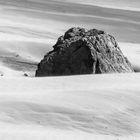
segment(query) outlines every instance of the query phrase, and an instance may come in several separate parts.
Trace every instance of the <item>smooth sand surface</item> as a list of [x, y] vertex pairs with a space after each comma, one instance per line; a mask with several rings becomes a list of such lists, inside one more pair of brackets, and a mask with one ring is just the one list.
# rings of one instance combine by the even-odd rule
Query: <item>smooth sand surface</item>
[[[74, 1], [70, 0], [12, 0], [0, 0], [0, 85], [0, 139], [5, 140], [63, 140], [94, 140], [92, 139], [101, 140], [139, 140], [140, 126], [140, 95], [140, 73], [118, 74], [88, 75], [61, 77], [34, 78], [35, 71], [38, 63], [43, 57], [46, 52], [50, 51], [55, 43], [58, 37], [64, 33], [69, 28], [75, 26], [79, 26], [87, 28], [95, 28], [104, 30], [113, 35], [119, 43], [119, 45], [125, 56], [127, 56], [130, 61], [137, 72], [140, 72], [140, 29], [140, 13], [139, 11], [140, 5], [139, 1], [133, 0], [134, 1], [127, 0], [121, 1], [109, 0], [103, 1], [105, 0], [89, 0], [85, 1], [81, 0]], [[26, 75], [30, 77], [22, 77]]]
[[[139, 125], [140, 121], [139, 114], [140, 116], [139, 106], [140, 98], [139, 94], [140, 90], [139, 85], [140, 81], [139, 74], [105, 74], [103, 75], [91, 75], [77, 76], [59, 77], [37, 78], [5, 78], [1, 79], [0, 84], [0, 125], [0, 137], [3, 137], [9, 140], [14, 139], [33, 139], [33, 138], [42, 140], [47, 138], [48, 140], [59, 139], [74, 139], [78, 140], [83, 139], [93, 139], [97, 137], [99, 139], [110, 139], [117, 140], [117, 138], [122, 139], [135, 139], [139, 138], [140, 127]], [[7, 132], [8, 136], [6, 134]]]

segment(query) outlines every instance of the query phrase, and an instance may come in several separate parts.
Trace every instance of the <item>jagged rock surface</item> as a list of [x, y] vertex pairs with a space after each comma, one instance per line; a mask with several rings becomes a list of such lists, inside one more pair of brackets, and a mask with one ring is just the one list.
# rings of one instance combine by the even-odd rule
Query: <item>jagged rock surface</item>
[[49, 52], [45, 55], [43, 60], [38, 64], [38, 68], [36, 72], [36, 76], [48, 76], [65, 75], [86, 74], [90, 74], [111, 73], [119, 73], [132, 72], [134, 71], [130, 63], [126, 57], [125, 58], [117, 43], [114, 37], [108, 34], [103, 31], [94, 29], [86, 31], [84, 28], [70, 28], [64, 35], [64, 36], [59, 37], [58, 41], [57, 42], [53, 47], [53, 51]]

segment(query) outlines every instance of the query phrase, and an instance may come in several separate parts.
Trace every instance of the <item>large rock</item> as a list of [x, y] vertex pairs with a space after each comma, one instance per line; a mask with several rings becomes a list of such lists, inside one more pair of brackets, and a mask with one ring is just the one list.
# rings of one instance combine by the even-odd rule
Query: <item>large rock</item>
[[134, 71], [130, 63], [126, 57], [125, 58], [117, 43], [114, 37], [108, 34], [103, 31], [94, 29], [86, 31], [84, 28], [70, 28], [64, 35], [64, 36], [59, 37], [58, 41], [57, 42], [53, 47], [54, 49], [50, 52], [49, 52], [45, 55], [43, 60], [38, 64], [38, 68], [36, 72], [36, 76], [48, 76], [65, 75], [86, 74], [90, 74], [111, 73], [121, 73], [132, 72]]

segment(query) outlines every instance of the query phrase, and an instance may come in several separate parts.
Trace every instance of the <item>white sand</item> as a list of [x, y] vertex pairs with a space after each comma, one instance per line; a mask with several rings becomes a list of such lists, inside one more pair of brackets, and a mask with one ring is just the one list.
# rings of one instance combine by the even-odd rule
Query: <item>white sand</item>
[[[79, 4], [62, 3], [62, 0], [56, 0], [60, 3], [56, 3], [50, 0], [20, 0], [20, 2], [16, 0], [0, 0], [0, 76], [0, 140], [74, 140], [139, 140], [140, 126], [140, 95], [140, 73], [126, 74], [113, 74], [91, 75], [60, 77], [35, 78], [25, 77], [22, 76], [26, 73], [30, 76], [34, 75], [36, 69], [36, 65], [43, 57], [45, 53], [52, 49], [52, 45], [56, 42], [57, 38], [65, 32], [69, 28], [73, 26], [79, 26], [89, 28], [99, 28], [105, 30], [116, 37], [120, 47], [123, 52], [128, 58], [137, 71], [140, 71], [140, 42], [139, 38], [140, 30], [139, 2], [135, 0], [118, 1], [108, 0], [106, 2], [102, 0], [94, 1], [73, 1]], [[95, 5], [101, 6], [102, 8], [96, 7]], [[91, 4], [88, 6], [84, 4]]]
[[[70, 2], [85, 4], [90, 5], [95, 5], [97, 6], [110, 8], [117, 9], [129, 10], [136, 11], [140, 11], [140, 2], [136, 0], [116, 0], [118, 1], [114, 0], [85, 0], [87, 1], [83, 0], [76, 0], [78, 1], [72, 0], [64, 0]], [[60, 1], [62, 0], [57, 0]]]
[[14, 139], [38, 139], [42, 140], [46, 138], [50, 140], [57, 139], [74, 139], [78, 140], [83, 139], [94, 139], [94, 137], [100, 139], [132, 139], [138, 137], [138, 133], [140, 132], [139, 106], [140, 98], [139, 94], [140, 90], [139, 85], [140, 81], [139, 74], [105, 74], [107, 75], [71, 76], [67, 77], [47, 78], [38, 78], [34, 79], [30, 78], [5, 78], [0, 80], [0, 115], [0, 120], [1, 126], [0, 133], [0, 137], [3, 137], [9, 140]]

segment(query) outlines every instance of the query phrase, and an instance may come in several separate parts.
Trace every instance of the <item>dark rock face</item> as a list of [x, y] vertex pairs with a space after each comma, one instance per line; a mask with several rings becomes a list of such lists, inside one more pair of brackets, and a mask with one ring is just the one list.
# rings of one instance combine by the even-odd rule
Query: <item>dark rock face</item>
[[64, 36], [59, 37], [57, 43], [53, 46], [54, 50], [50, 52], [45, 55], [43, 60], [38, 64], [38, 68], [36, 72], [36, 76], [48, 76], [65, 75], [86, 74], [91, 74], [112, 73], [117, 73], [134, 72], [134, 71], [130, 63], [121, 51], [114, 37], [102, 31], [94, 29], [86, 31], [84, 28], [70, 28], [64, 35]]

